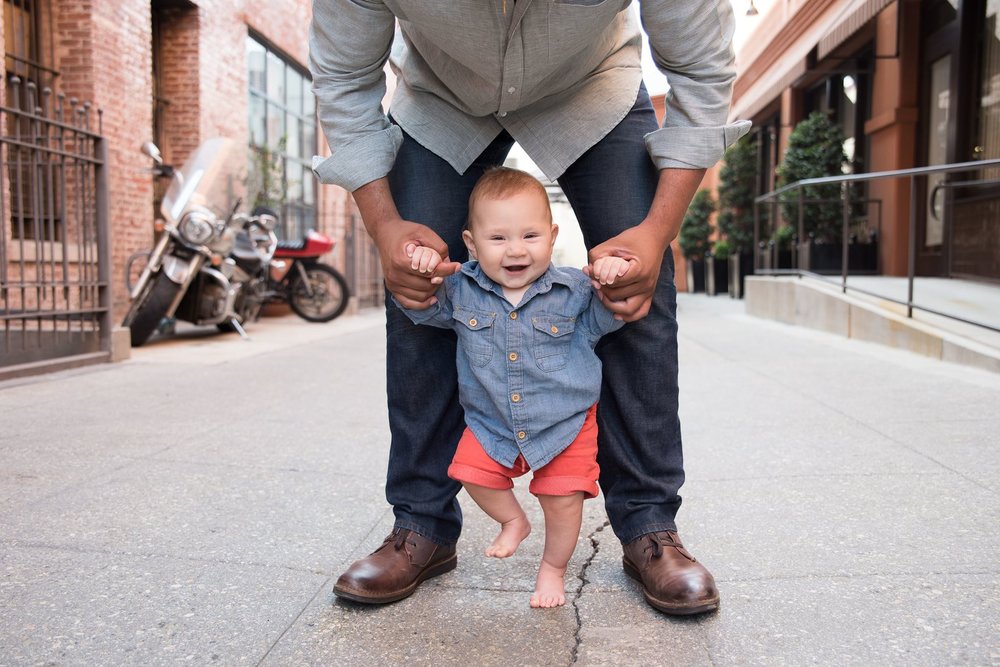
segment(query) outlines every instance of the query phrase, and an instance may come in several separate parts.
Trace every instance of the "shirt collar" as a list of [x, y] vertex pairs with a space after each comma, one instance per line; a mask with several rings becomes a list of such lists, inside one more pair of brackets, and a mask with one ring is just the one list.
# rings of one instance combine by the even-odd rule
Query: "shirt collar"
[[[550, 291], [554, 282], [573, 288], [575, 282], [562, 271], [550, 264], [546, 271], [535, 281], [525, 294], [518, 307], [524, 305], [532, 296]], [[483, 272], [478, 261], [470, 260], [462, 265], [461, 272], [471, 278], [482, 288], [504, 298], [502, 288]]]

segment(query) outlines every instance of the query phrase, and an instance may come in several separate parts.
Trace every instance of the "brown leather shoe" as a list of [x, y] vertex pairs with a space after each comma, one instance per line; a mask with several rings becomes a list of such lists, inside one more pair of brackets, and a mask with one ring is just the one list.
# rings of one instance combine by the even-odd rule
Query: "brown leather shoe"
[[445, 546], [439, 545], [410, 530], [395, 528], [378, 549], [368, 556], [355, 562], [338, 580], [333, 591], [338, 596], [365, 604], [383, 604], [398, 601], [412, 594], [421, 582], [455, 569], [458, 562], [454, 544]]
[[674, 530], [646, 534], [624, 546], [623, 567], [628, 575], [641, 583], [645, 599], [651, 606], [664, 613], [676, 615], [687, 615], [717, 610], [719, 603], [719, 594], [711, 573], [686, 550]]

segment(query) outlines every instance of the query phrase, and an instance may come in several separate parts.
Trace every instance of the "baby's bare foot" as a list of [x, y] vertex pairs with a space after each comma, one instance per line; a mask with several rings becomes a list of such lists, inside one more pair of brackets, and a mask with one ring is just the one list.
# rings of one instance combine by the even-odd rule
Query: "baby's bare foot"
[[531, 532], [531, 527], [526, 515], [522, 514], [520, 516], [502, 524], [500, 532], [485, 552], [488, 557], [505, 558], [512, 556], [520, 544]]
[[566, 568], [557, 568], [547, 563], [543, 560], [540, 565], [536, 581], [536, 587], [529, 603], [532, 608], [547, 608], [565, 605], [564, 576]]

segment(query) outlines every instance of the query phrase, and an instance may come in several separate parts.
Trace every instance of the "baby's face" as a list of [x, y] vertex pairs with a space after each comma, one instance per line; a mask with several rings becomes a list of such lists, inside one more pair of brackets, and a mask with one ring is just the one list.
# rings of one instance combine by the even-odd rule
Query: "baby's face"
[[470, 217], [470, 229], [462, 234], [471, 256], [478, 260], [484, 273], [503, 288], [516, 290], [530, 285], [546, 271], [550, 264], [558, 228], [550, 220], [547, 200], [535, 192], [522, 192], [503, 199], [480, 199]]

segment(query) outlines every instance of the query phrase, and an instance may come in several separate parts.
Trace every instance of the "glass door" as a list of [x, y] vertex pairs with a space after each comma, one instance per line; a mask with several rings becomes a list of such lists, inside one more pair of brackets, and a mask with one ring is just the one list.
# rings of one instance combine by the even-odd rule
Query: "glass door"
[[[948, 164], [948, 133], [949, 116], [951, 55], [946, 55], [931, 63], [929, 70], [929, 97], [926, 109], [926, 124], [927, 166]], [[945, 192], [938, 187], [946, 178], [941, 174], [933, 174], [927, 177], [927, 191], [925, 195], [925, 210], [922, 240], [920, 251], [925, 254], [940, 254], [944, 238]]]
[[[951, 243], [948, 271], [951, 276], [981, 280], [1000, 281], [1000, 169], [994, 168], [970, 173], [966, 177], [977, 184], [966, 188], [957, 188], [953, 191]], [[971, 37], [968, 41], [974, 45], [970, 81], [970, 112], [968, 152], [959, 156], [965, 159], [978, 160], [1000, 158], [1000, 0], [988, 0], [975, 9], [975, 20], [970, 22]]]
[[[921, 81], [921, 164], [927, 166], [947, 164], [956, 161], [956, 136], [958, 111], [957, 86], [961, 36], [958, 0], [932, 0], [922, 4], [921, 22], [923, 26]], [[916, 271], [918, 275], [941, 276], [947, 273], [945, 255], [948, 249], [951, 191], [941, 186], [947, 178], [943, 175], [932, 175], [917, 181], [919, 199], [923, 204], [917, 214], [916, 245]]]

